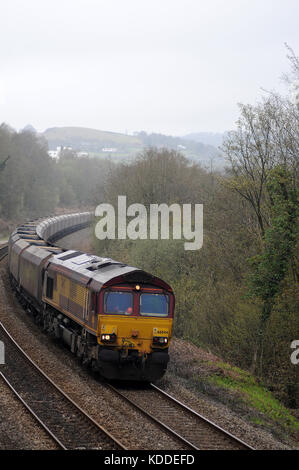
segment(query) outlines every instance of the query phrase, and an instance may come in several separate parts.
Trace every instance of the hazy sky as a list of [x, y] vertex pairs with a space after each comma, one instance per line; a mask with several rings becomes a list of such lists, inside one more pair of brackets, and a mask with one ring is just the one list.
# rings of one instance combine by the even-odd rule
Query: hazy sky
[[261, 94], [260, 87], [282, 90], [281, 75], [289, 69], [284, 42], [288, 43], [299, 55], [299, 0], [53, 0], [0, 0], [0, 122], [4, 121], [18, 129], [30, 123], [39, 130], [55, 126], [82, 126], [121, 132], [141, 130], [179, 135], [199, 131], [221, 131], [232, 128], [238, 115], [237, 102], [254, 102]]

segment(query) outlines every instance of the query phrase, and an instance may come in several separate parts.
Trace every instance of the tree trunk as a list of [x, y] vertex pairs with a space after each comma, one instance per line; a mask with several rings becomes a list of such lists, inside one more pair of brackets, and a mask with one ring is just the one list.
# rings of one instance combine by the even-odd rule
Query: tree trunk
[[263, 342], [267, 323], [272, 311], [272, 304], [271, 300], [267, 299], [264, 303], [261, 315], [259, 328], [258, 333], [257, 343], [254, 350], [251, 367], [250, 368], [251, 373], [255, 375], [257, 374], [257, 365], [259, 362], [259, 368], [258, 375], [260, 375], [263, 367], [262, 360]]

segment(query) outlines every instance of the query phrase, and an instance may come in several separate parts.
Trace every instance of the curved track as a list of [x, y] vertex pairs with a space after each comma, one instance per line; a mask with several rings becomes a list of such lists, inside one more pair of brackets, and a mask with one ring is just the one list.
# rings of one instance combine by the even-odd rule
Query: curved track
[[51, 431], [46, 425], [38, 416], [15, 389], [2, 372], [0, 372], [0, 376], [2, 379], [4, 383], [8, 388], [8, 389], [12, 391], [15, 397], [18, 401], [22, 403], [22, 404], [30, 414], [46, 432], [48, 434], [58, 447], [59, 449], [63, 450], [67, 450], [66, 448]]
[[[51, 436], [62, 449], [78, 448], [117, 449], [127, 449], [80, 408], [30, 359], [9, 334], [0, 321], [0, 339], [5, 339], [6, 348], [10, 352], [5, 356], [10, 358], [6, 367], [6, 374], [1, 374], [4, 380], [39, 423]], [[203, 450], [217, 449], [236, 450], [254, 450], [250, 446], [188, 407], [153, 384], [142, 388], [122, 385], [116, 386], [106, 382], [106, 386], [161, 428], [173, 438], [182, 444], [182, 449]], [[0, 249], [0, 261], [5, 258], [8, 252], [8, 245], [3, 245]]]
[[0, 261], [7, 256], [8, 252], [8, 246], [7, 244], [0, 247]]
[[113, 385], [108, 383], [107, 386], [116, 393], [151, 419], [170, 434], [182, 441], [184, 445], [191, 449], [202, 450], [254, 450], [250, 446], [199, 414], [154, 385], [150, 384], [142, 389], [133, 386]]
[[1, 368], [3, 372], [2, 377], [30, 412], [58, 444], [61, 448], [70, 449], [126, 450], [126, 448], [105, 429], [92, 418], [69, 397], [36, 365], [15, 341], [0, 321], [0, 339], [5, 343], [6, 363]]

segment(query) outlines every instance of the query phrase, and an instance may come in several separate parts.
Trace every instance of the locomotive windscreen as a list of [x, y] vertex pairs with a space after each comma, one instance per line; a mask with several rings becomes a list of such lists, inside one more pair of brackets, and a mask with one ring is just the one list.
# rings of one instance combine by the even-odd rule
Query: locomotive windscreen
[[160, 316], [165, 317], [168, 315], [168, 296], [163, 294], [159, 294], [151, 293], [153, 294], [146, 293], [142, 293], [140, 297], [140, 315], [156, 316]]
[[133, 309], [133, 297], [132, 293], [118, 292], [106, 292], [104, 299], [105, 309], [105, 313], [120, 314], [124, 314], [128, 315], [132, 313]]

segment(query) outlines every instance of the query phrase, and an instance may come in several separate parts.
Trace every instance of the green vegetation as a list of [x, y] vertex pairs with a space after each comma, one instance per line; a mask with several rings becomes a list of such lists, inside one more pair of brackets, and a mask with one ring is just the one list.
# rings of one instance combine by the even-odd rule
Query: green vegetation
[[237, 367], [233, 367], [228, 363], [217, 362], [217, 374], [211, 375], [209, 381], [221, 389], [225, 389], [237, 394], [238, 399], [248, 406], [262, 414], [262, 417], [253, 417], [251, 421], [255, 420], [256, 424], [266, 424], [266, 419], [276, 422], [288, 431], [299, 433], [299, 422], [282, 403], [278, 401], [268, 389], [262, 384], [258, 382], [256, 378], [249, 373]]
[[266, 185], [271, 203], [271, 217], [272, 221], [271, 225], [264, 233], [263, 254], [257, 255], [250, 260], [253, 267], [253, 271], [249, 276], [249, 293], [253, 296], [262, 299], [263, 305], [260, 317], [259, 336], [253, 367], [256, 366], [257, 355], [261, 352], [266, 325], [269, 320], [275, 301], [275, 297], [281, 292], [282, 282], [286, 277], [290, 264], [293, 269], [294, 279], [298, 281], [298, 275], [294, 258], [297, 241], [299, 225], [298, 226], [299, 205], [296, 192], [293, 186], [292, 175], [284, 166], [276, 166], [269, 173]]
[[54, 212], [57, 206], [72, 207], [92, 207], [102, 200], [103, 194], [103, 186], [108, 172], [112, 171], [113, 164], [105, 160], [98, 160], [90, 158], [79, 158], [71, 151], [64, 151], [58, 162], [48, 156], [48, 146], [46, 140], [34, 131], [27, 129], [17, 132], [2, 123], [0, 130], [0, 230], [2, 237], [11, 227], [10, 222], [23, 221], [27, 219], [46, 215]]
[[[58, 201], [57, 194], [55, 190], [55, 175], [53, 167], [53, 163], [47, 154], [47, 145], [45, 141], [29, 131], [24, 131], [18, 133], [3, 123], [0, 127], [0, 155], [6, 156], [10, 155], [10, 159], [6, 163], [4, 168], [0, 173], [0, 218], [14, 220], [20, 218], [24, 220], [31, 215], [46, 214], [52, 211], [55, 207]], [[39, 193], [39, 197], [35, 196]]]
[[[287, 99], [272, 93], [255, 106], [241, 105], [237, 128], [225, 136], [223, 150], [229, 163], [225, 175], [205, 170], [174, 150], [160, 149], [145, 149], [134, 162], [118, 165], [109, 176], [105, 189], [105, 201], [117, 206], [117, 195], [127, 195], [127, 205], [137, 202], [147, 207], [151, 204], [200, 203], [204, 204], [204, 243], [201, 251], [184, 251], [183, 240], [94, 240], [98, 253], [118, 259], [153, 273], [169, 282], [175, 291], [176, 303], [175, 335], [213, 352], [234, 365], [251, 372], [287, 406], [297, 408], [299, 401], [299, 369], [290, 360], [292, 341], [298, 337], [299, 326], [298, 253], [298, 174], [299, 108]], [[250, 396], [253, 401], [255, 384], [251, 384]], [[299, 60], [296, 74], [299, 78]]]
[[[189, 342], [175, 338], [171, 346], [171, 360], [168, 367], [168, 372], [161, 381], [160, 385], [170, 391], [175, 386], [189, 391], [201, 400], [203, 394], [231, 409], [247, 421], [272, 433], [288, 445], [296, 444], [299, 434], [298, 430], [299, 421], [295, 413], [284, 405], [276, 396], [276, 390], [274, 386], [269, 387], [259, 378], [247, 371], [224, 361], [214, 354], [200, 347], [195, 347]], [[213, 402], [210, 407], [213, 408]]]
[[[105, 189], [105, 201], [110, 202], [116, 207], [118, 194], [126, 194], [128, 205], [137, 201], [147, 206], [153, 203], [204, 203], [204, 244], [202, 250], [185, 252], [182, 240], [95, 240], [97, 252], [142, 268], [164, 279], [172, 285], [176, 295], [175, 334], [213, 352], [240, 367], [250, 369], [255, 361], [259, 335], [261, 304], [260, 300], [248, 297], [246, 280], [251, 272], [251, 259], [263, 250], [264, 242], [260, 235], [258, 219], [254, 217], [251, 207], [225, 185], [217, 180], [216, 175], [208, 173], [197, 165], [191, 164], [180, 154], [166, 150], [150, 150], [143, 152], [135, 162], [118, 166], [108, 179]], [[284, 271], [284, 279], [280, 281], [280, 290], [273, 300], [271, 319], [266, 324], [262, 346], [258, 356], [257, 376], [262, 378], [266, 385], [273, 388], [277, 396], [289, 406], [296, 407], [298, 403], [298, 379], [296, 366], [290, 363], [290, 345], [298, 331], [298, 307], [299, 303], [297, 282], [293, 275], [292, 263], [298, 270], [298, 260], [288, 257], [287, 267]], [[272, 227], [276, 220], [274, 216], [267, 218]], [[276, 279], [277, 273], [272, 265], [272, 273]], [[292, 243], [298, 243], [296, 236]], [[283, 240], [280, 233], [279, 240]]]

